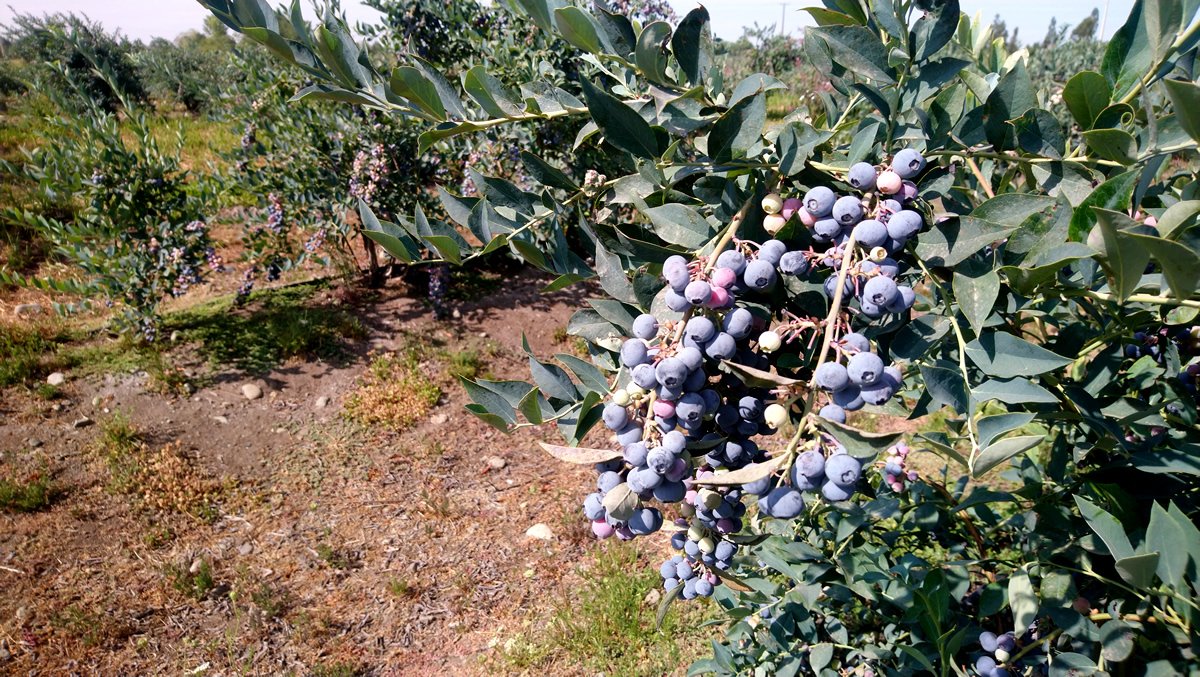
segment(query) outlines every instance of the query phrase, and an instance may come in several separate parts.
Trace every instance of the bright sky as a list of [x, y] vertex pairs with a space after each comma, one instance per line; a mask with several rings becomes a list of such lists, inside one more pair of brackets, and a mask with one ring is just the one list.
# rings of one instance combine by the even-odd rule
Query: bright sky
[[[15, 11], [25, 13], [70, 12], [85, 14], [109, 28], [116, 28], [131, 38], [174, 37], [189, 29], [200, 27], [206, 11], [194, 0], [8, 0], [0, 9], [0, 24], [6, 23]], [[986, 21], [1000, 11], [1010, 28], [1019, 27], [1023, 41], [1039, 40], [1044, 36], [1051, 17], [1057, 16], [1060, 23], [1076, 24], [1096, 7], [1103, 13], [1105, 1], [1109, 4], [1104, 37], [1110, 37], [1123, 21], [1133, 4], [1133, 0], [1059, 0], [1053, 3], [1042, 0], [1010, 0], [1000, 4], [983, 0], [960, 0], [963, 10], [972, 15], [980, 11]], [[728, 40], [741, 36], [743, 26], [781, 24], [790, 33], [811, 22], [800, 7], [820, 5], [817, 0], [708, 0], [705, 4], [711, 13], [715, 34]], [[362, 6], [360, 0], [344, 0], [343, 4], [351, 20], [370, 20], [379, 14]], [[669, 0], [680, 15], [697, 6], [696, 0]]]

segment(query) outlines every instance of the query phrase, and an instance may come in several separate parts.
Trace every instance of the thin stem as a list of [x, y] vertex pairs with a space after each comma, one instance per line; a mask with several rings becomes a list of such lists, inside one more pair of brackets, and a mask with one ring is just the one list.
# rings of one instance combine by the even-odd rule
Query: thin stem
[[1154, 78], [1171, 56], [1200, 30], [1200, 21], [1192, 25], [1189, 30], [1179, 35], [1170, 48], [1156, 64], [1139, 81], [1137, 87], [1123, 97], [1119, 102], [1128, 104], [1134, 100], [1140, 93], [1143, 88], [1149, 85], [1150, 81]]
[[[732, 217], [728, 226], [714, 245], [704, 269], [706, 273], [711, 272], [715, 266], [717, 256], [732, 240], [738, 228], [748, 212], [757, 196], [757, 191], [752, 191], [750, 195], [742, 205], [737, 213]], [[776, 172], [768, 182], [766, 189], [768, 193], [775, 188], [781, 177]], [[695, 253], [698, 254], [703, 248]]]
[[967, 155], [966, 163], [981, 185], [989, 199], [994, 198], [995, 194], [990, 182], [982, 173], [973, 157]]
[[1071, 162], [1081, 164], [1092, 164], [1111, 167], [1125, 167], [1126, 165], [1118, 162], [1087, 157], [1058, 159], [1037, 157], [1021, 157], [1002, 153], [979, 150], [969, 149], [933, 151], [925, 152], [926, 156], [958, 157], [1000, 160], [1012, 162], [1035, 164], [1047, 164], [1057, 162]]
[[[966, 341], [954, 312], [950, 306], [950, 297], [935, 275], [931, 273], [922, 259], [917, 257], [917, 262], [928, 280], [934, 285], [947, 307], [947, 316], [955, 334], [958, 345], [959, 368], [965, 384], [969, 388], [970, 381], [966, 361]], [[973, 413], [969, 410], [966, 414], [966, 425], [971, 448], [969, 463], [973, 469], [976, 456], [980, 450], [974, 429], [975, 425]]]
[[[1161, 295], [1141, 294], [1133, 294], [1126, 298], [1125, 302], [1142, 303], [1165, 306], [1182, 306], [1194, 308], [1200, 308], [1200, 300], [1188, 299], [1180, 299]], [[1078, 290], [1080, 291], [1063, 294], [1067, 296], [1082, 296], [1099, 300], [1121, 303], [1117, 295], [1107, 292], [1088, 290]]]
[[825, 321], [825, 332], [817, 363], [814, 367], [814, 372], [809, 384], [810, 391], [816, 387], [816, 370], [823, 365], [832, 342], [838, 315], [841, 311], [845, 281], [848, 275], [850, 262], [856, 245], [856, 240], [853, 231], [843, 246], [844, 250], [834, 294], [829, 312]]

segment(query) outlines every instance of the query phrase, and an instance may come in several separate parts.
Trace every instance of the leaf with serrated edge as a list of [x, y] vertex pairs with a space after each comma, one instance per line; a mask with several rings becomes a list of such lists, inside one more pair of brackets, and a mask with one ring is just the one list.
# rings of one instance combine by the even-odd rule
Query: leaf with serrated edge
[[617, 459], [623, 456], [623, 452], [612, 450], [576, 447], [550, 444], [545, 442], [539, 442], [540, 446], [551, 455], [560, 460], [568, 463], [584, 465], [592, 465]]

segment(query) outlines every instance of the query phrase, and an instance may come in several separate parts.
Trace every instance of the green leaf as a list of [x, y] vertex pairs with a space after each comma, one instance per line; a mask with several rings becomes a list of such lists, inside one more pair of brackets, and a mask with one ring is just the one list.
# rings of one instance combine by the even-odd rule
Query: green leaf
[[1137, 0], [1125, 23], [1110, 40], [1105, 52], [1101, 67], [1101, 72], [1112, 86], [1114, 99], [1120, 100], [1139, 86], [1141, 79], [1153, 66], [1154, 55], [1147, 32], [1144, 1]]
[[1014, 633], [1018, 635], [1022, 634], [1036, 618], [1038, 607], [1038, 599], [1028, 573], [1025, 569], [1017, 569], [1009, 580], [1008, 591], [1009, 605], [1013, 615]]
[[987, 416], [979, 419], [977, 423], [977, 435], [979, 445], [985, 448], [992, 444], [999, 437], [1011, 431], [1027, 425], [1034, 419], [1035, 415], [1031, 413], [1016, 412]]
[[1036, 447], [1046, 439], [1040, 435], [1031, 435], [1006, 438], [1000, 440], [983, 449], [976, 458], [971, 470], [972, 476], [978, 478], [997, 466], [1013, 457]]
[[1038, 106], [1037, 96], [1025, 66], [1025, 61], [1022, 59], [1017, 61], [1013, 68], [1002, 76], [996, 87], [988, 97], [983, 108], [984, 112], [984, 126], [988, 141], [998, 150], [1012, 150], [1017, 149], [1016, 128], [1010, 123]]
[[786, 387], [802, 382], [796, 379], [785, 377], [775, 373], [754, 368], [731, 361], [723, 360], [722, 365], [741, 381], [751, 388], [766, 388], [773, 389], [781, 387]]
[[793, 176], [804, 170], [805, 164], [817, 147], [824, 143], [832, 136], [832, 132], [826, 131], [818, 131], [808, 124], [803, 122], [795, 122], [783, 129], [779, 134], [776, 141], [777, 152], [780, 158], [779, 165], [780, 172], [787, 176]]
[[1119, 230], [1116, 225], [1123, 214], [1096, 208], [1095, 213], [1102, 236], [1105, 250], [1103, 256], [1111, 287], [1120, 301], [1124, 301], [1137, 290], [1151, 255], [1132, 234]]
[[1072, 76], [1064, 88], [1062, 94], [1063, 101], [1080, 127], [1085, 130], [1090, 130], [1098, 115], [1110, 104], [1112, 96], [1112, 88], [1102, 74], [1092, 71], [1084, 71]]
[[1029, 153], [1054, 159], [1062, 159], [1065, 148], [1065, 139], [1062, 128], [1056, 117], [1049, 111], [1034, 107], [1012, 122], [1016, 135], [1017, 145], [1023, 150]]
[[604, 319], [593, 309], [583, 309], [576, 312], [568, 322], [567, 331], [569, 335], [582, 337], [609, 350], [618, 351], [623, 341], [622, 333], [615, 328], [612, 323]]
[[1139, 590], [1147, 590], [1151, 586], [1160, 556], [1158, 552], [1154, 552], [1124, 557], [1116, 560], [1115, 567], [1122, 578]]
[[1050, 677], [1088, 677], [1096, 673], [1098, 669], [1096, 665], [1089, 657], [1073, 652], [1065, 652], [1055, 656], [1051, 662]]
[[700, 479], [693, 480], [692, 484], [712, 486], [735, 486], [754, 482], [770, 475], [780, 468], [788, 456], [782, 454], [774, 458], [762, 462], [749, 464], [737, 470], [726, 473], [719, 473]]
[[806, 40], [815, 36], [827, 46], [834, 61], [849, 71], [875, 81], [890, 84], [895, 84], [885, 47], [875, 33], [862, 26], [828, 26], [808, 29], [806, 33]]
[[1020, 405], [1029, 404], [1045, 404], [1058, 402], [1057, 398], [1047, 389], [1024, 378], [1014, 378], [1012, 379], [990, 379], [972, 389], [972, 395], [980, 405], [989, 400], [995, 400], [1008, 404]]
[[390, 86], [394, 92], [437, 120], [442, 121], [447, 120], [446, 109], [444, 104], [438, 93], [436, 85], [416, 68], [411, 66], [399, 66], [392, 71]]
[[1167, 209], [1158, 219], [1156, 229], [1162, 238], [1176, 240], [1185, 232], [1198, 223], [1197, 216], [1200, 216], [1200, 200], [1190, 200], [1176, 203]]
[[1134, 648], [1135, 632], [1132, 626], [1119, 619], [1113, 619], [1104, 623], [1099, 629], [1099, 639], [1101, 646], [1101, 656], [1107, 661], [1119, 663], [1130, 657]]
[[1105, 159], [1128, 165], [1134, 163], [1137, 153], [1137, 144], [1133, 136], [1124, 130], [1116, 129], [1096, 129], [1083, 132], [1082, 135], [1089, 148], [1097, 155]]
[[592, 17], [578, 7], [568, 6], [554, 10], [554, 16], [555, 24], [560, 36], [572, 45], [586, 52], [594, 54], [600, 53], [604, 47], [599, 28]]
[[488, 114], [498, 118], [515, 116], [524, 113], [523, 107], [517, 103], [515, 96], [496, 78], [486, 71], [483, 66], [477, 65], [468, 70], [463, 78], [464, 89]]
[[933, 8], [925, 13], [918, 19], [913, 28], [915, 58], [919, 61], [927, 60], [941, 50], [953, 37], [959, 26], [960, 14], [960, 6], [958, 0], [945, 0], [939, 3], [929, 3]]
[[1162, 581], [1180, 591], [1184, 590], [1184, 583], [1188, 560], [1188, 552], [1179, 546], [1187, 537], [1184, 531], [1156, 501], [1151, 507], [1151, 515], [1146, 534], [1146, 550], [1161, 554], [1155, 571]]
[[644, 210], [645, 215], [650, 218], [656, 234], [668, 243], [679, 245], [691, 249], [697, 249], [709, 241], [713, 234], [711, 225], [698, 211], [682, 204], [672, 203]]
[[977, 277], [969, 277], [959, 272], [954, 271], [952, 287], [954, 295], [960, 309], [977, 335], [982, 334], [984, 322], [990, 315], [1000, 291], [1000, 278], [994, 270], [990, 270]]
[[967, 345], [965, 354], [985, 373], [996, 378], [1010, 378], [1018, 376], [1031, 376], [1045, 373], [1069, 364], [1071, 360], [1006, 332], [994, 331], [982, 335]]
[[815, 674], [820, 674], [825, 667], [829, 665], [832, 660], [834, 651], [834, 646], [829, 643], [819, 643], [811, 646], [809, 650], [809, 663], [812, 669]]
[[850, 426], [825, 419], [819, 419], [818, 424], [842, 443], [848, 453], [858, 459], [868, 461], [875, 458], [880, 451], [893, 445], [903, 436], [902, 432], [879, 433], [863, 431]]
[[556, 359], [563, 364], [578, 378], [582, 385], [586, 387], [591, 391], [607, 394], [609, 390], [609, 383], [603, 372], [591, 363], [569, 354], [560, 353], [555, 355]]
[[659, 604], [656, 615], [656, 629], [661, 629], [664, 620], [671, 604], [682, 595], [684, 585], [677, 585], [665, 593], [662, 600]]
[[766, 118], [766, 98], [764, 94], [757, 94], [741, 101], [725, 112], [715, 124], [707, 138], [707, 153], [714, 161], [721, 162], [745, 156], [748, 150], [759, 141]]
[[608, 294], [619, 301], [637, 305], [637, 297], [619, 257], [597, 242], [595, 249], [595, 268], [602, 287]]
[[668, 53], [666, 47], [672, 32], [669, 23], [657, 21], [646, 26], [638, 37], [635, 53], [635, 63], [645, 74], [647, 78], [653, 82], [665, 83], [667, 79], [666, 71], [668, 63]]
[[549, 33], [554, 31], [554, 10], [566, 6], [566, 0], [515, 0], [534, 21], [539, 28]]
[[660, 151], [656, 137], [650, 126], [639, 114], [617, 98], [597, 87], [584, 77], [580, 81], [593, 119], [603, 132], [609, 143], [636, 156], [648, 159], [658, 158]]
[[536, 155], [528, 151], [521, 151], [522, 162], [526, 170], [532, 178], [542, 185], [569, 191], [579, 190], [577, 184], [563, 172]]
[[1082, 515], [1094, 532], [1099, 536], [1115, 559], [1124, 559], [1133, 557], [1135, 553], [1133, 547], [1117, 519], [1082, 496], [1074, 495], [1074, 499]]
[[957, 370], [942, 367], [922, 365], [920, 371], [926, 389], [935, 402], [950, 406], [959, 413], [968, 413], [970, 409], [968, 393], [968, 386], [963, 377]]
[[698, 85], [704, 82], [714, 62], [712, 35], [708, 10], [701, 5], [689, 12], [675, 30], [671, 43], [672, 50], [690, 84]]
[[1180, 243], [1148, 235], [1133, 233], [1121, 233], [1128, 236], [1120, 239], [1131, 239], [1147, 251], [1159, 264], [1173, 294], [1180, 299], [1187, 299], [1195, 296], [1200, 282], [1200, 255], [1193, 249]]
[[1019, 193], [1009, 193], [987, 200], [974, 210], [971, 215], [943, 221], [933, 229], [919, 235], [916, 253], [931, 264], [937, 266], [954, 266], [978, 252], [986, 246], [1005, 238], [1028, 220], [1048, 218], [1057, 205], [1057, 199], [1048, 196]]
[[1164, 85], [1171, 100], [1176, 117], [1186, 133], [1194, 140], [1200, 142], [1200, 87], [1193, 83], [1175, 80], [1165, 80]]

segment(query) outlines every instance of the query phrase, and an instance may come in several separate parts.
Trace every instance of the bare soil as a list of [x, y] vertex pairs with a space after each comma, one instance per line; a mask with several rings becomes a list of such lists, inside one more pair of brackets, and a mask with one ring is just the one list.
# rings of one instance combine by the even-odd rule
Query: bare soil
[[[368, 331], [344, 365], [298, 360], [254, 378], [229, 368], [214, 368], [204, 387], [184, 398], [154, 392], [145, 374], [113, 374], [82, 379], [69, 373], [63, 399], [42, 402], [19, 388], [0, 392], [0, 473], [47, 470], [61, 494], [46, 511], [0, 515], [0, 675], [341, 674], [465, 675], [505, 672], [491, 657], [494, 645], [512, 633], [545, 622], [546, 612], [569, 591], [592, 544], [576, 506], [591, 477], [590, 470], [557, 463], [536, 448], [536, 439], [552, 439], [553, 430], [529, 430], [507, 437], [464, 411], [466, 396], [437, 359], [426, 358], [419, 366], [442, 390], [441, 400], [416, 425], [402, 432], [364, 428], [346, 420], [341, 411], [373, 353], [439, 342], [454, 349], [491, 342], [485, 368], [494, 378], [525, 378], [528, 366], [520, 344], [523, 332], [537, 355], [571, 351], [560, 331], [580, 302], [579, 292], [538, 293], [545, 280], [522, 274], [495, 293], [458, 305], [459, 318], [436, 323], [423, 305], [392, 285], [375, 301], [354, 309]], [[177, 442], [189, 472], [215, 491], [217, 512], [202, 517], [151, 508], [147, 497], [113, 492], [111, 472], [95, 449], [103, 427], [118, 412], [140, 431], [149, 451]], [[528, 539], [526, 529], [539, 522], [550, 527], [554, 540]], [[194, 596], [186, 588], [208, 569], [212, 581]], [[241, 390], [247, 382], [260, 386], [265, 396], [249, 401]], [[578, 666], [556, 665], [538, 672], [578, 674]], [[175, 352], [183, 365], [196, 360], [182, 345]], [[649, 553], [664, 545], [652, 540], [634, 547]]]

